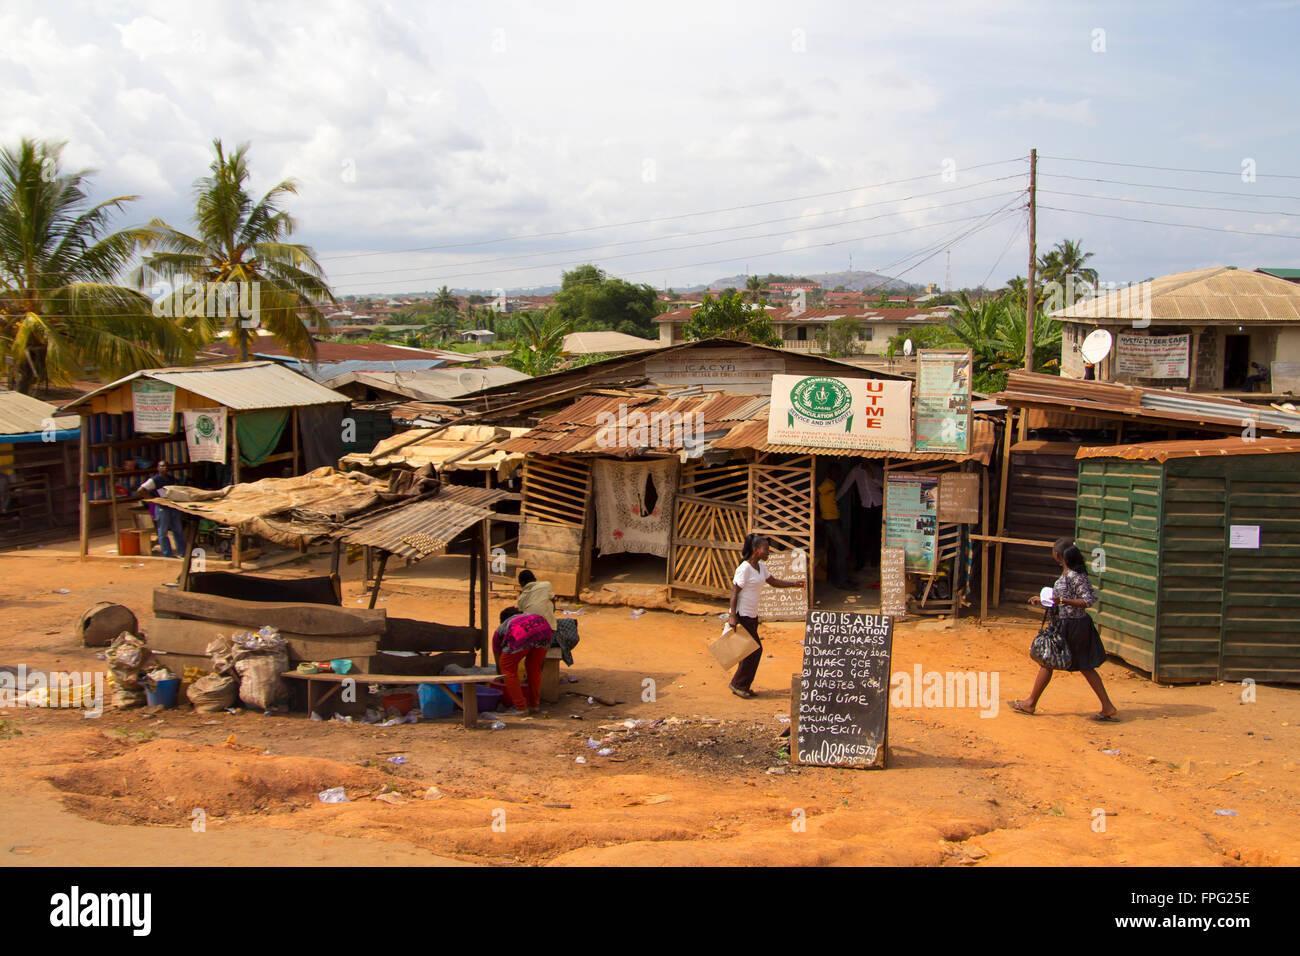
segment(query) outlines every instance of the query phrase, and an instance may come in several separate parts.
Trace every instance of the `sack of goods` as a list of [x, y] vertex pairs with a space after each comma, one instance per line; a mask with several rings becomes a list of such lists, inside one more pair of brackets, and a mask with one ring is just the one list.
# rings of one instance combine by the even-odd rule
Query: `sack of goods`
[[760, 647], [758, 643], [744, 631], [732, 628], [730, 624], [725, 624], [720, 637], [710, 642], [709, 649], [724, 669], [732, 669]]
[[288, 646], [275, 628], [264, 626], [256, 632], [238, 632], [232, 635], [234, 666], [239, 678], [239, 698], [246, 706], [265, 710], [288, 698], [288, 689], [280, 675], [289, 668]]

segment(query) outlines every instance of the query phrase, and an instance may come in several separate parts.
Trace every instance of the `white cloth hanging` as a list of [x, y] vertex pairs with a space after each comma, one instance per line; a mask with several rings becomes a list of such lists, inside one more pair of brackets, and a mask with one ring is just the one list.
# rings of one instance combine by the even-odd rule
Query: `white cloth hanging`
[[675, 496], [680, 465], [676, 459], [648, 462], [619, 462], [600, 459], [593, 463], [596, 499], [597, 543], [602, 554], [619, 553], [647, 553], [667, 558], [671, 537]]

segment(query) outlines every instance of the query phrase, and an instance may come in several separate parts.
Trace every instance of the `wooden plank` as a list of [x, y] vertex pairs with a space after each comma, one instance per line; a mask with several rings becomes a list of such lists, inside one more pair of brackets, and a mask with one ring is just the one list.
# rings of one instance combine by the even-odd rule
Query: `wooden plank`
[[[159, 618], [147, 631], [147, 641], [151, 649], [180, 654], [203, 656], [209, 643], [221, 635], [229, 636], [236, 628], [218, 622]], [[304, 635], [280, 631], [289, 648], [290, 659], [296, 661], [367, 658], [375, 655], [379, 647], [379, 637], [361, 638], [348, 636]]]
[[290, 632], [309, 635], [348, 636], [358, 637], [383, 634], [387, 615], [385, 609], [367, 610], [343, 608], [330, 605], [254, 602], [161, 588], [154, 590], [154, 614], [218, 622], [253, 629], [268, 625]]

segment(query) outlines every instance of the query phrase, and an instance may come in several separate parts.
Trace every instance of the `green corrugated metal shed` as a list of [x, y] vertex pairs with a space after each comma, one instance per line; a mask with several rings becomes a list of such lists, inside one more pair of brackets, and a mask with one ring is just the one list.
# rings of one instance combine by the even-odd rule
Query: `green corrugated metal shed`
[[[1300, 451], [1300, 439], [1231, 439], [1080, 449], [1075, 541], [1090, 562], [1099, 598], [1095, 617], [1108, 651], [1148, 671], [1157, 682], [1180, 682], [1220, 680], [1300, 683]], [[1248, 540], [1258, 530], [1259, 547], [1235, 546], [1233, 527]]]

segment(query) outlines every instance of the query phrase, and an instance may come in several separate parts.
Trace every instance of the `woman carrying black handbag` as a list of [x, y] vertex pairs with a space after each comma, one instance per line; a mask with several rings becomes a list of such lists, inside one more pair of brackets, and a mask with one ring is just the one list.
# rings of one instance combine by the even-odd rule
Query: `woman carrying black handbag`
[[[1090, 719], [1101, 721], [1114, 721], [1118, 710], [1111, 701], [1096, 669], [1105, 659], [1106, 654], [1095, 625], [1085, 609], [1097, 601], [1096, 594], [1089, 581], [1083, 556], [1070, 538], [1061, 538], [1053, 545], [1053, 555], [1063, 572], [1053, 585], [1053, 602], [1055, 610], [1055, 625], [1059, 641], [1053, 641], [1050, 632], [1052, 621], [1045, 618], [1044, 629], [1033, 645], [1039, 650], [1068, 651], [1069, 664], [1061, 668], [1048, 667], [1053, 661], [1062, 662], [1066, 657], [1040, 654], [1040, 666], [1030, 696], [1023, 700], [1014, 700], [1009, 703], [1013, 710], [1028, 715], [1034, 715], [1039, 698], [1052, 677], [1054, 669], [1081, 672], [1101, 703], [1101, 711]], [[1043, 602], [1036, 596], [1029, 599], [1031, 604], [1040, 606]]]

